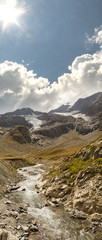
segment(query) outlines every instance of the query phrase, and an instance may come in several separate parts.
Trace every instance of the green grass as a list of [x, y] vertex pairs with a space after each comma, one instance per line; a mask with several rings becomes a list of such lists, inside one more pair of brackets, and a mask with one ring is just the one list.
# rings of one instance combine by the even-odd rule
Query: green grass
[[64, 158], [69, 156], [75, 154], [75, 152], [79, 150], [81, 147], [65, 148], [67, 149], [63, 148], [57, 147], [52, 147], [50, 148], [46, 148], [45, 150], [41, 151], [38, 153], [36, 153], [34, 157], [36, 156], [36, 158], [38, 158], [46, 160], [56, 160], [54, 161], [61, 159], [59, 158]]

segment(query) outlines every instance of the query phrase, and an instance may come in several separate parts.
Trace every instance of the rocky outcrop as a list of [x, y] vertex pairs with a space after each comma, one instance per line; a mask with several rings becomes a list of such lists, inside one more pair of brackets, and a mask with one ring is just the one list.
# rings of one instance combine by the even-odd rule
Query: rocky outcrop
[[23, 126], [17, 126], [13, 128], [12, 128], [9, 133], [9, 134], [13, 139], [13, 140], [18, 142], [22, 144], [27, 143], [31, 143], [31, 139], [29, 131], [27, 127]]

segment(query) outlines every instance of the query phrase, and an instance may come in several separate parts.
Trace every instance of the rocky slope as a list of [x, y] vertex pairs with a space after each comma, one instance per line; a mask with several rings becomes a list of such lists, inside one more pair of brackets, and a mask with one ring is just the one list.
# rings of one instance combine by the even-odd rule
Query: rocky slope
[[0, 200], [8, 191], [9, 193], [9, 190], [13, 185], [19, 181], [19, 175], [17, 173], [16, 169], [22, 167], [29, 166], [33, 164], [32, 161], [28, 160], [27, 158], [21, 157], [10, 157], [12, 158], [8, 157], [9, 158], [5, 157], [7, 158], [1, 158], [0, 161]]
[[96, 141], [90, 144], [83, 148], [73, 156], [67, 156], [62, 159], [59, 159], [56, 163], [43, 177], [43, 181], [42, 185], [38, 186], [39, 190], [43, 192], [46, 195], [47, 199], [57, 205], [60, 204], [64, 204], [65, 209], [68, 213], [74, 217], [82, 218], [86, 218], [89, 214], [93, 221], [102, 221], [102, 137]]

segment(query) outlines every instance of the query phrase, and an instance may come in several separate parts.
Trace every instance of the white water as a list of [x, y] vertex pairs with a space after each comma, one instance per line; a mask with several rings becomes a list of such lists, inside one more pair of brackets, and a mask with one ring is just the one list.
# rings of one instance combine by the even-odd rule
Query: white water
[[[37, 193], [36, 187], [35, 187], [38, 182], [40, 177], [44, 171], [41, 164], [37, 164], [36, 166], [30, 167], [25, 168], [18, 170], [18, 173], [24, 176], [24, 180], [19, 183], [20, 188], [19, 189], [16, 193], [18, 197], [23, 199], [21, 200], [28, 204], [29, 204], [28, 213], [30, 213], [39, 223], [39, 227], [41, 235], [38, 238], [38, 240], [91, 240], [93, 239], [89, 234], [84, 232], [84, 230], [78, 230], [79, 223], [69, 218], [67, 213], [64, 213], [60, 208], [54, 207], [45, 207], [45, 203], [46, 201], [45, 197], [41, 194]], [[21, 190], [25, 188], [25, 192]]]

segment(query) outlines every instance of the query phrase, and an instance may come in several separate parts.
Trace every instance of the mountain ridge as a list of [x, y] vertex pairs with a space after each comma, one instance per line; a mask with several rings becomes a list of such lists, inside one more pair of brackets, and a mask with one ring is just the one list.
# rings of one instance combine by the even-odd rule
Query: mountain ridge
[[29, 108], [20, 108], [22, 109], [17, 109], [14, 111], [5, 113], [5, 114], [2, 115], [7, 116], [11, 116], [24, 115], [34, 115], [32, 114], [39, 115], [43, 113], [39, 111], [34, 111], [33, 109]]
[[71, 112], [72, 111], [78, 111], [87, 115], [92, 116], [92, 115], [100, 113], [102, 110], [102, 92], [97, 92], [99, 93], [96, 93], [88, 97], [84, 98], [79, 98], [75, 103], [70, 109], [69, 111]]

